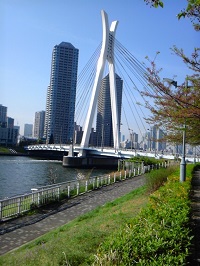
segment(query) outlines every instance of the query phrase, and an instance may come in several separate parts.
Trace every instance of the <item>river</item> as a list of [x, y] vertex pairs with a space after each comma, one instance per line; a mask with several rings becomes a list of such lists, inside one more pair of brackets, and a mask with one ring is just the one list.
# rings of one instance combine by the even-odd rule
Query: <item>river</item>
[[109, 173], [111, 170], [95, 169], [81, 169], [67, 168], [63, 167], [61, 161], [43, 160], [34, 159], [29, 157], [19, 156], [0, 156], [0, 199], [1, 199], [31, 192], [31, 188], [36, 188], [42, 186], [48, 185], [54, 183], [58, 183], [71, 180], [76, 179], [82, 178], [90, 176], [97, 176], [103, 174]]

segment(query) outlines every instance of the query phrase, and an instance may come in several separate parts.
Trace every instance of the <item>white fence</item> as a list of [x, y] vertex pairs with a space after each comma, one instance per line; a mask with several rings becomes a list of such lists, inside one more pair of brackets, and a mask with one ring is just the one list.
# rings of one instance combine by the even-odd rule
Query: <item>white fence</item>
[[[106, 185], [109, 185], [118, 181], [124, 180], [127, 178], [131, 178], [135, 176], [143, 174], [153, 168], [153, 166], [145, 166], [141, 163], [133, 164], [135, 163], [127, 163], [124, 167], [126, 170], [109, 175], [105, 175], [93, 177], [86, 179], [74, 180], [38, 188], [32, 189], [32, 193], [30, 193], [0, 200], [0, 221], [12, 218], [19, 215], [41, 206], [45, 205], [52, 202], [59, 201], [65, 198], [70, 198]], [[154, 168], [167, 167], [166, 162], [165, 164], [154, 166]]]

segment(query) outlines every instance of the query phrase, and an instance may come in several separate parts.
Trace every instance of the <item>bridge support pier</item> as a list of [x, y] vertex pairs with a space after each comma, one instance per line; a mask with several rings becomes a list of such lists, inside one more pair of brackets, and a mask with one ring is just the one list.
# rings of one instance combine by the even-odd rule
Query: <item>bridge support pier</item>
[[103, 157], [74, 157], [64, 156], [63, 159], [63, 164], [62, 162], [63, 167], [74, 168], [94, 168], [113, 169], [117, 169], [118, 165], [118, 158], [114, 158], [110, 157], [111, 158]]

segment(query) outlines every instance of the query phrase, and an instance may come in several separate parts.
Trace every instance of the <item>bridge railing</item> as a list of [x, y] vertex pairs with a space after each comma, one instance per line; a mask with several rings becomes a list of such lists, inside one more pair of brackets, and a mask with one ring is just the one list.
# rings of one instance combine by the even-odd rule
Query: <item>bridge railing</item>
[[31, 193], [26, 194], [0, 200], [0, 221], [6, 220], [24, 213], [52, 202], [59, 201], [65, 198], [70, 198], [89, 191], [100, 188], [100, 187], [112, 184], [116, 182], [144, 174], [146, 172], [148, 172], [152, 169], [169, 166], [166, 163], [162, 165], [152, 166], [145, 166], [141, 163], [134, 164], [127, 164], [125, 165], [125, 169], [122, 169], [118, 172], [113, 173], [99, 176], [90, 177], [86, 179], [77, 179], [69, 181], [37, 188], [33, 188]]

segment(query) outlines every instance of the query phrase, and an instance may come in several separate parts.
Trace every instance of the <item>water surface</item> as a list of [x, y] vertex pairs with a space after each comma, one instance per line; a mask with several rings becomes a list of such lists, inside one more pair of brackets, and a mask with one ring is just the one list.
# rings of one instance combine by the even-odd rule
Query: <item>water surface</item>
[[67, 168], [63, 167], [61, 161], [43, 160], [39, 160], [28, 157], [12, 156], [0, 156], [0, 199], [26, 193], [30, 193], [32, 188], [36, 188], [41, 186], [48, 185], [54, 183], [58, 183], [71, 180], [72, 179], [81, 178], [89, 176], [95, 176], [106, 173], [110, 173], [110, 170], [94, 169], [81, 169]]

